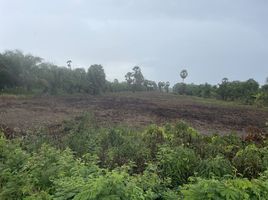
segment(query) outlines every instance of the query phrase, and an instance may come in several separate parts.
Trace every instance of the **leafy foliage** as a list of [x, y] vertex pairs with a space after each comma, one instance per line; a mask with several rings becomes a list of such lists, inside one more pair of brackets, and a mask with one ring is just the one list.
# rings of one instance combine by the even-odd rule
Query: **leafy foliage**
[[157, 157], [158, 165], [161, 177], [167, 177], [171, 179], [171, 183], [173, 187], [174, 186], [180, 185], [187, 182], [188, 178], [193, 175], [196, 168], [198, 164], [198, 158], [195, 154], [193, 150], [181, 146], [176, 148], [172, 149], [168, 147], [162, 147], [159, 151]]
[[26, 135], [21, 139], [7, 139], [1, 132], [0, 143], [0, 199], [55, 199], [59, 200], [72, 199], [137, 199], [152, 200], [201, 199], [266, 199], [268, 191], [268, 157], [267, 142], [245, 141], [241, 138], [233, 134], [223, 136], [215, 135], [201, 135], [194, 129], [185, 123], [167, 124], [162, 127], [154, 125], [148, 127], [143, 131], [127, 129], [122, 127], [104, 128], [96, 125], [92, 116], [86, 115], [73, 121], [64, 122], [59, 133], [62, 137], [55, 141], [50, 134], [46, 135], [45, 130], [35, 135]]
[[207, 180], [198, 178], [196, 182], [186, 185], [184, 185], [181, 191], [182, 199], [187, 200], [204, 200], [209, 199], [213, 200], [220, 199], [235, 200], [246, 199], [250, 200], [255, 199], [267, 199], [268, 191], [268, 182], [260, 180], [254, 180], [250, 181], [247, 179], [231, 179], [223, 180], [211, 179]]
[[20, 92], [36, 92], [53, 94], [64, 93], [73, 93], [77, 92], [81, 93], [98, 94], [105, 91], [106, 87], [105, 73], [101, 65], [94, 65], [90, 66], [87, 73], [83, 68], [77, 68], [73, 70], [69, 67], [59, 67], [55, 65], [48, 63], [43, 62], [41, 58], [33, 56], [29, 54], [25, 56], [21, 51], [15, 50], [17, 51], [7, 51], [0, 55], [0, 75], [1, 79], [0, 84], [0, 88], [6, 92], [13, 91], [18, 91], [17, 88], [21, 88]]
[[230, 161], [225, 158], [221, 156], [217, 156], [214, 158], [209, 158], [201, 161], [198, 167], [197, 172], [198, 170], [197, 176], [203, 177], [206, 178], [219, 177], [230, 176], [230, 177], [234, 176], [234, 169], [235, 169], [232, 165]]
[[215, 98], [220, 99], [226, 101], [236, 101], [245, 104], [255, 104], [259, 106], [268, 106], [268, 89], [267, 91], [268, 85], [263, 85], [260, 89], [259, 83], [252, 79], [245, 81], [230, 81], [225, 77], [220, 84], [216, 85], [211, 85], [207, 83], [198, 85], [195, 84], [177, 83], [173, 86], [173, 92], [182, 95], [182, 94], [200, 97], [207, 98]]
[[265, 150], [258, 148], [254, 145], [250, 145], [243, 149], [239, 151], [238, 151], [236, 155], [233, 159], [233, 163], [234, 165], [241, 174], [245, 177], [251, 178], [252, 177], [258, 177], [258, 175], [262, 172], [268, 168], [266, 158], [267, 152], [266, 148]]

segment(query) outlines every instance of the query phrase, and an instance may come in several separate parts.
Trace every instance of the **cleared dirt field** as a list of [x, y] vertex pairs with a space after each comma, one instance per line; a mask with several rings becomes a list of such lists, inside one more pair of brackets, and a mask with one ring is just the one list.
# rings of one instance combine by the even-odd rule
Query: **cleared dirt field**
[[120, 124], [135, 127], [141, 127], [153, 123], [161, 124], [167, 122], [174, 122], [180, 120], [184, 120], [203, 133], [224, 133], [234, 131], [240, 134], [246, 133], [250, 130], [261, 131], [265, 131], [265, 123], [268, 122], [268, 109], [261, 109], [251, 106], [243, 106], [212, 100], [207, 100], [196, 98], [170, 94], [149, 92], [150, 93], [130, 93], [108, 94], [101, 96], [78, 96], [22, 98], [10, 97], [0, 97], [0, 124], [2, 127], [17, 131], [24, 131], [37, 128], [41, 126], [47, 126], [51, 127], [56, 126], [64, 120], [72, 119], [80, 115], [85, 112], [89, 112], [93, 113], [99, 123], [106, 126]]

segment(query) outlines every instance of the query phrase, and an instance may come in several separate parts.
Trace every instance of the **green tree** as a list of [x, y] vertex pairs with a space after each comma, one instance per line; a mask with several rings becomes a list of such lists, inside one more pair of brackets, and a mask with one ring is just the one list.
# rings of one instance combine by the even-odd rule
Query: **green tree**
[[100, 94], [100, 93], [105, 91], [106, 80], [106, 76], [103, 67], [100, 65], [95, 64], [90, 66], [87, 73], [87, 77], [89, 85], [90, 90], [89, 88], [90, 93], [94, 94]]
[[72, 61], [70, 60], [69, 60], [66, 62], [69, 69], [71, 69], [71, 65]]
[[132, 72], [128, 72], [125, 76], [125, 78], [129, 86], [132, 90], [133, 92], [138, 91], [139, 91], [143, 90], [144, 78], [144, 77], [139, 66], [134, 66], [132, 70], [133, 70]]
[[5, 57], [0, 54], [0, 89], [3, 89], [7, 87], [11, 87], [15, 84], [12, 79], [12, 75], [11, 72], [10, 72], [8, 67], [5, 62], [4, 58]]
[[181, 71], [180, 74], [180, 75], [183, 80], [184, 83], [184, 80], [188, 75], [187, 69], [186, 71], [185, 69]]
[[223, 83], [219, 84], [219, 87], [217, 91], [219, 95], [222, 100], [227, 100], [229, 94], [228, 85], [229, 83], [228, 78], [224, 78], [223, 77], [222, 82]]
[[76, 68], [73, 72], [74, 86], [76, 91], [80, 93], [81, 92], [87, 87], [87, 76], [86, 72], [84, 68]]
[[164, 87], [166, 92], [167, 92], [168, 94], [169, 90], [170, 83], [168, 81], [166, 82]]
[[165, 87], [165, 82], [161, 81], [159, 82], [158, 83], [158, 88], [160, 92], [162, 92], [164, 85]]
[[150, 91], [157, 90], [157, 86], [155, 82], [150, 80], [144, 80], [144, 83], [143, 84], [147, 91]]
[[18, 50], [14, 50], [16, 51], [6, 51], [1, 55], [0, 60], [0, 75], [5, 79], [6, 83], [2, 80], [1, 86], [2, 88], [7, 87], [11, 87], [20, 86], [29, 91], [30, 91], [35, 83], [36, 79], [35, 75], [36, 77], [35, 69], [37, 66], [43, 60], [39, 57], [36, 57], [29, 54], [25, 55], [20, 51]]
[[138, 86], [141, 86], [142, 85], [144, 81], [144, 77], [139, 66], [135, 66], [134, 68], [133, 66], [133, 70], [132, 68], [133, 72], [134, 84]]
[[125, 78], [129, 87], [133, 90], [132, 84], [134, 83], [133, 74], [130, 72], [128, 72], [125, 76]]

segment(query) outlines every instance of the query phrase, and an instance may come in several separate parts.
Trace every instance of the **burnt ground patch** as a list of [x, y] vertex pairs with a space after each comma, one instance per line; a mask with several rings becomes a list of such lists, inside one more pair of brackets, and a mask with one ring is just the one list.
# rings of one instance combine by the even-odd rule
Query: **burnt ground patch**
[[54, 126], [61, 123], [65, 120], [72, 119], [86, 112], [94, 113], [96, 119], [100, 124], [105, 125], [121, 124], [133, 127], [138, 127], [145, 126], [152, 123], [161, 124], [168, 122], [172, 123], [181, 120], [185, 121], [203, 133], [212, 133], [217, 132], [224, 133], [234, 131], [243, 134], [251, 127], [255, 127], [259, 130], [265, 131], [265, 124], [268, 120], [268, 110], [257, 108], [253, 106], [244, 106], [188, 97], [161, 93], [146, 93], [130, 93], [108, 94], [101, 96], [90, 96], [88, 95], [52, 97], [53, 96], [45, 97], [0, 99], [0, 125], [9, 130], [14, 129], [19, 131], [36, 128], [42, 126]]

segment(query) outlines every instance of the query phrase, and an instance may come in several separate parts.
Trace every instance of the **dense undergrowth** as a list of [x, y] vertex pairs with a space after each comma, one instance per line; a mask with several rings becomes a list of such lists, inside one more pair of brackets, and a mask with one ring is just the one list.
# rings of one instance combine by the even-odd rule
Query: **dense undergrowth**
[[78, 120], [65, 122], [57, 133], [46, 130], [26, 134], [23, 138], [8, 139], [1, 132], [0, 143], [0, 200], [21, 199], [52, 199], [63, 200], [67, 199], [84, 200], [125, 200], [172, 200], [187, 199], [191, 200], [210, 199], [231, 199], [235, 200], [246, 199], [268, 199], [268, 140], [263, 136], [255, 136], [251, 135], [245, 139], [239, 137], [233, 134], [221, 136], [217, 135], [208, 136], [202, 135], [182, 121], [174, 125], [168, 124], [161, 127], [154, 125], [150, 126], [144, 130], [133, 130], [122, 127], [112, 128], [98, 127], [90, 116], [86, 115]]

